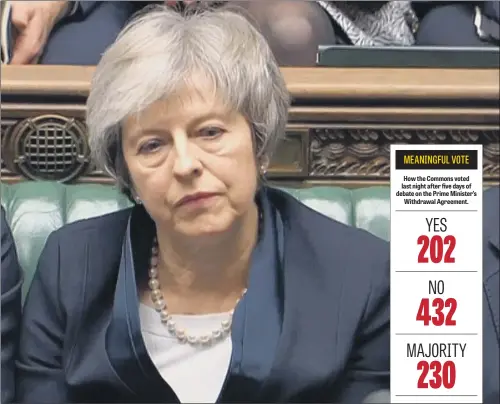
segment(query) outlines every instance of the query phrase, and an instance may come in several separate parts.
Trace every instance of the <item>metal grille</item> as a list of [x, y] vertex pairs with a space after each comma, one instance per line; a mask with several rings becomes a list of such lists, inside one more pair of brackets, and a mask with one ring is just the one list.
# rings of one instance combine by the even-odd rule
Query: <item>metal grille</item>
[[67, 182], [78, 176], [85, 168], [89, 160], [89, 154], [83, 125], [74, 119], [51, 115], [53, 116], [41, 116], [36, 118], [24, 120], [17, 125], [13, 132], [15, 155], [14, 163], [19, 171], [29, 178], [35, 180], [49, 180]]

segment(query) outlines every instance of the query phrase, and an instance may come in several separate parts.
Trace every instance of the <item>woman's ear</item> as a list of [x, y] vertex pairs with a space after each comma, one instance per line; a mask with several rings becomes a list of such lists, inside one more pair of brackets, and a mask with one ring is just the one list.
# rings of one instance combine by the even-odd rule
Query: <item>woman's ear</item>
[[266, 157], [262, 157], [260, 160], [259, 171], [260, 175], [264, 176], [267, 172], [269, 164], [269, 159]]

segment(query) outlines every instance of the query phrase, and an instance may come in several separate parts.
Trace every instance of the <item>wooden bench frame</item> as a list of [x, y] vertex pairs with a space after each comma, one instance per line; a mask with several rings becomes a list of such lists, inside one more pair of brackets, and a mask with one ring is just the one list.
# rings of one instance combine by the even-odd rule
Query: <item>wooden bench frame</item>
[[[500, 180], [500, 114], [499, 110], [500, 82], [498, 70], [451, 69], [283, 68], [283, 72], [293, 99], [286, 139], [280, 146], [272, 162], [269, 177], [274, 183], [335, 184], [341, 186], [360, 186], [389, 184], [389, 145], [396, 143], [429, 144], [482, 144], [484, 149], [484, 180], [486, 184], [498, 184]], [[55, 122], [61, 129], [70, 131], [78, 146], [78, 155], [74, 157], [74, 170], [61, 181], [109, 183], [110, 179], [94, 168], [89, 160], [85, 136], [85, 102], [94, 68], [77, 66], [2, 66], [1, 93], [2, 181], [11, 182], [44, 177], [28, 166], [29, 157], [20, 153], [27, 132], [37, 131], [48, 122]]]

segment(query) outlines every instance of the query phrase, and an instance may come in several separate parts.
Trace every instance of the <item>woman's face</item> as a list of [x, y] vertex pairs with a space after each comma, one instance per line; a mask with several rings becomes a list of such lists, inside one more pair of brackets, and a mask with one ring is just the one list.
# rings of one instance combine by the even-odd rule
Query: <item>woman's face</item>
[[154, 103], [139, 115], [126, 120], [123, 130], [123, 153], [134, 186], [134, 190], [157, 225], [188, 236], [210, 235], [228, 230], [237, 219], [245, 216], [254, 206], [254, 200], [257, 184], [257, 172], [250, 126], [241, 114], [229, 110], [215, 97], [210, 89], [206, 91], [188, 87], [174, 96]]

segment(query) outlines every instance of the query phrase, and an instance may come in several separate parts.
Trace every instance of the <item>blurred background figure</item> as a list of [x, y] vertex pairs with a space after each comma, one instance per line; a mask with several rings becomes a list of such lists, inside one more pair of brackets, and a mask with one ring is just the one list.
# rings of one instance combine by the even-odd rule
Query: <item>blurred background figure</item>
[[14, 401], [15, 385], [14, 379], [15, 369], [15, 356], [17, 349], [19, 337], [19, 328], [21, 317], [22, 273], [19, 263], [15, 245], [11, 230], [7, 221], [6, 213], [2, 205], [0, 222], [1, 230], [1, 262], [0, 266], [1, 278], [1, 403], [10, 403]]
[[133, 4], [129, 2], [107, 1], [10, 1], [12, 24], [16, 31], [11, 64], [31, 64], [72, 65], [96, 65], [105, 49], [112, 43], [134, 10]]
[[[494, 46], [499, 44], [499, 3], [494, 0], [455, 2], [407, 1], [321, 1], [289, 0], [245, 1], [175, 1], [165, 0], [166, 5], [180, 10], [227, 4], [245, 9], [248, 17], [263, 32], [280, 66], [315, 66], [318, 45], [387, 46]], [[105, 49], [112, 43], [125, 24], [135, 12], [149, 5], [163, 2], [105, 1], [82, 1], [78, 2], [60, 1], [11, 1], [12, 21], [17, 33], [11, 64], [55, 64], [96, 65]]]
[[452, 1], [414, 1], [413, 6], [420, 21], [418, 30], [416, 32], [416, 46], [442, 46], [473, 47], [500, 46], [500, 4], [498, 0], [487, 0], [485, 1], [464, 1], [460, 2]]
[[483, 193], [483, 274], [484, 278], [483, 331], [483, 403], [488, 404], [498, 403], [498, 398], [500, 394], [500, 283], [500, 187], [491, 187]]

